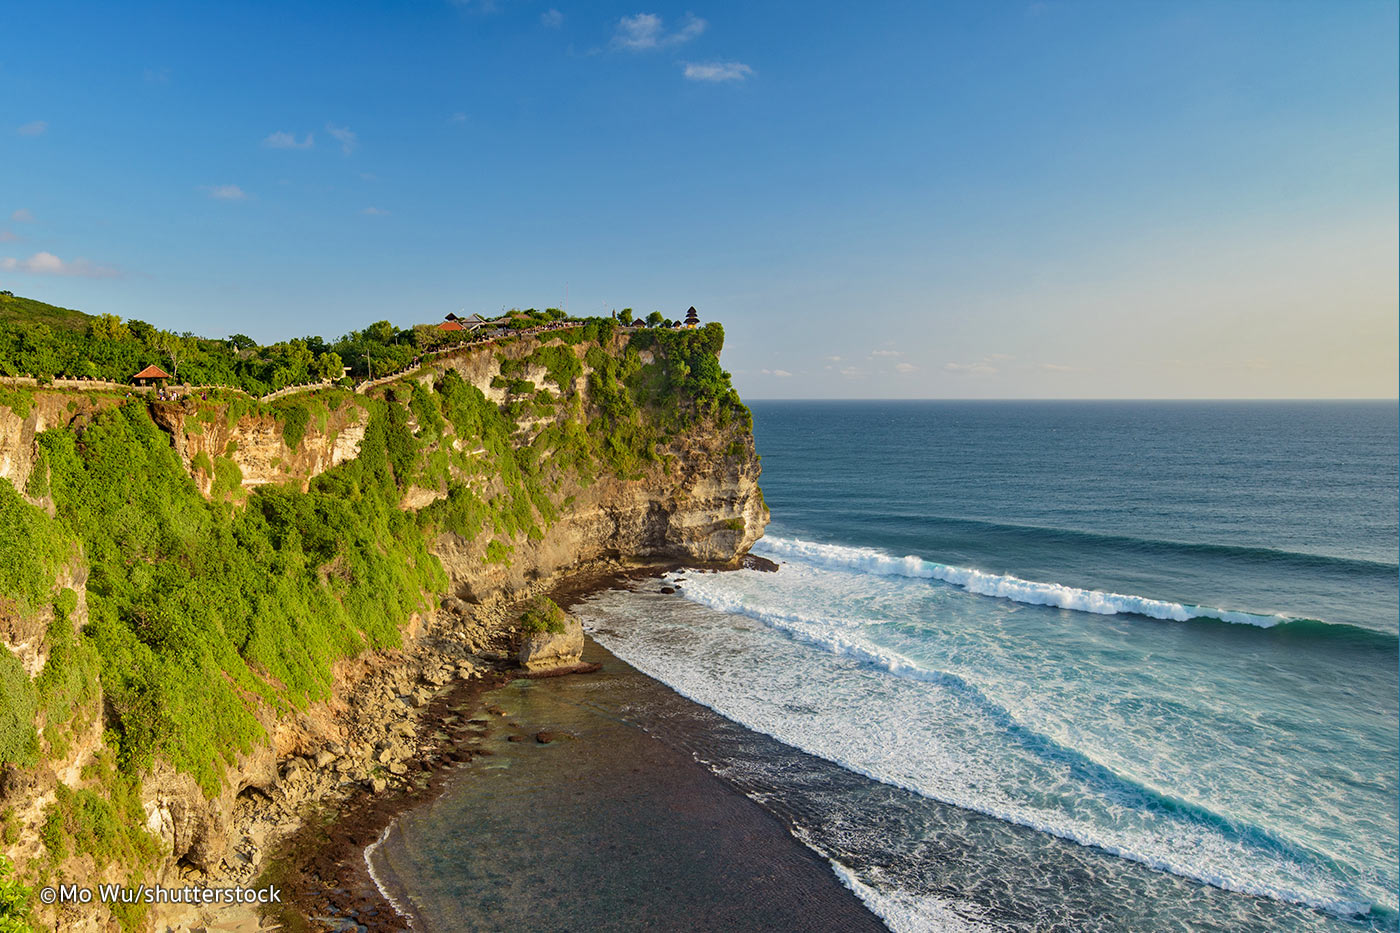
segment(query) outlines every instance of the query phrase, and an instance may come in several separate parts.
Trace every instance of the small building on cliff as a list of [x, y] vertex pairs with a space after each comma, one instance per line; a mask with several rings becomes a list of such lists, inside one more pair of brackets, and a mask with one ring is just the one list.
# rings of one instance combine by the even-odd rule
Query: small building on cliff
[[699, 323], [698, 313], [696, 307], [692, 306], [688, 309], [684, 322], [684, 326], [689, 329], [695, 329]]
[[132, 377], [132, 381], [134, 385], [146, 387], [151, 386], [159, 386], [172, 377], [157, 366], [149, 365]]

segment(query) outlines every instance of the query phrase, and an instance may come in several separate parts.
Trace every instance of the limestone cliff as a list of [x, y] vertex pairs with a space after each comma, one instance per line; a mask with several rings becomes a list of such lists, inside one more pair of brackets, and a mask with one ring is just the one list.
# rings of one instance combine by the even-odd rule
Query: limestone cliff
[[[552, 335], [452, 353], [365, 395], [334, 391], [283, 400], [271, 406], [208, 398], [169, 402], [79, 392], [37, 391], [17, 407], [0, 398], [0, 474], [49, 515], [65, 516], [49, 495], [39, 435], [52, 427], [70, 433], [81, 454], [86, 421], [116, 407], [148, 414], [202, 496], [246, 510], [271, 493], [248, 495], [261, 486], [333, 496], [387, 481], [398, 513], [423, 535], [447, 582], [446, 592], [423, 593], [422, 610], [399, 618], [401, 647], [346, 656], [335, 662], [324, 697], [302, 709], [277, 698], [281, 687], [258, 662], [248, 668], [268, 685], [241, 694], [262, 738], [243, 748], [225, 748], [217, 787], [157, 754], [140, 774], [137, 805], [155, 861], [61, 851], [40, 839], [58, 798], [84, 791], [113, 809], [123, 805], [98, 774], [112, 774], [117, 750], [103, 746], [104, 724], [123, 742], [130, 727], [111, 719], [146, 701], [127, 692], [115, 706], [96, 682], [81, 698], [66, 732], [38, 718], [38, 764], [0, 766], [0, 816], [10, 826], [4, 850], [25, 877], [72, 881], [249, 878], [266, 829], [234, 829], [253, 795], [285, 794], [295, 760], [334, 769], [302, 785], [308, 795], [369, 773], [382, 787], [394, 744], [354, 718], [365, 713], [348, 699], [374, 672], [397, 684], [395, 695], [412, 709], [450, 678], [472, 676], [506, 657], [483, 621], [497, 606], [589, 562], [735, 564], [762, 533], [769, 517], [758, 486], [760, 468], [747, 415], [732, 394], [697, 400], [685, 394], [718, 349], [678, 342], [632, 347], [633, 335], [608, 332], [592, 342]], [[0, 615], [0, 637], [32, 680], [46, 668], [56, 613], [43, 609]], [[71, 589], [78, 599], [63, 617], [79, 631], [87, 622], [87, 565], [77, 544], [70, 559], [52, 579], [52, 593]], [[328, 593], [341, 593], [353, 567], [338, 556], [306, 570]], [[100, 930], [109, 920], [103, 912], [42, 911], [41, 920], [75, 930]], [[335, 477], [369, 456], [376, 460], [353, 481]], [[229, 506], [202, 504], [218, 513], [207, 521], [228, 521]], [[101, 571], [127, 573], [132, 557]], [[427, 667], [394, 669], [412, 655]], [[132, 619], [141, 639], [152, 620]], [[107, 625], [117, 625], [117, 609], [107, 608]], [[439, 648], [424, 656], [425, 636]], [[457, 609], [436, 610], [442, 597]]]

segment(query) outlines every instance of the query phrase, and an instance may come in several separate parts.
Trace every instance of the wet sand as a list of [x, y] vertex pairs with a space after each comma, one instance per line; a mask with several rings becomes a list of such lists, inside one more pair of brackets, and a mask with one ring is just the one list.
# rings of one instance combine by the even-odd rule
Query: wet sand
[[883, 924], [836, 878], [829, 865], [791, 836], [782, 821], [713, 775], [669, 736], [648, 734], [629, 717], [629, 709], [688, 702], [589, 641], [583, 659], [603, 665], [597, 673], [541, 680], [514, 680], [485, 695], [487, 730], [476, 743], [487, 752], [454, 774], [439, 797], [402, 813], [371, 857], [377, 880], [424, 933], [509, 929], [550, 930], [885, 930]]

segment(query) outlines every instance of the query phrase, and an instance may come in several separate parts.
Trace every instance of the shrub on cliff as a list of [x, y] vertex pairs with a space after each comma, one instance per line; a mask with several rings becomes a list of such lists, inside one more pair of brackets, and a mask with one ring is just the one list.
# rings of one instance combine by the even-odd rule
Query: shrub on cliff
[[326, 696], [333, 660], [367, 647], [397, 644], [399, 624], [446, 580], [414, 522], [397, 508], [401, 432], [393, 428], [390, 404], [375, 403], [359, 457], [321, 475], [309, 492], [270, 488], [249, 496], [243, 508], [205, 501], [143, 406], [130, 404], [95, 417], [80, 436], [67, 429], [48, 431], [39, 439], [52, 465], [52, 489], [60, 520], [82, 539], [91, 571], [88, 584], [90, 621], [86, 634], [99, 656], [112, 727], [124, 767], [139, 773], [158, 754], [195, 776], [207, 793], [218, 789], [224, 764], [263, 735], [252, 708], [257, 697], [278, 707]]
[[561, 634], [566, 631], [567, 616], [561, 608], [548, 597], [541, 596], [533, 600], [519, 618], [521, 630], [527, 635], [548, 633]]
[[28, 933], [31, 929], [28, 920], [31, 891], [14, 878], [12, 865], [4, 856], [0, 856], [0, 933]]
[[37, 753], [37, 737], [33, 720], [37, 704], [34, 688], [27, 673], [17, 657], [0, 644], [0, 765], [10, 763], [22, 765], [32, 765]]

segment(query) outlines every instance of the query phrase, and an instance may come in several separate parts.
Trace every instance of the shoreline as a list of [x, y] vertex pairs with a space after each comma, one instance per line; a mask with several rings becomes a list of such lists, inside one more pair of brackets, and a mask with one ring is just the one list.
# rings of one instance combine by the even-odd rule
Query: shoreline
[[383, 837], [365, 848], [385, 900], [401, 905], [417, 933], [442, 933], [486, 929], [574, 930], [582, 921], [595, 930], [721, 930], [744, 933], [783, 929], [878, 933], [887, 929], [823, 854], [804, 844], [789, 821], [717, 774], [695, 756], [693, 741], [705, 737], [681, 724], [698, 707], [589, 639], [583, 657], [602, 666], [598, 673], [583, 678], [512, 679], [489, 694], [495, 728], [484, 742], [497, 756], [460, 770], [440, 795], [400, 814]]
[[[457, 724], [447, 741], [418, 749], [408, 765], [421, 780], [380, 794], [359, 787], [329, 813], [328, 802], [319, 803], [320, 814], [289, 834], [269, 858], [260, 878], [283, 886], [284, 908], [267, 916], [284, 930], [301, 933], [329, 930], [345, 933], [376, 930], [433, 933], [438, 927], [415, 906], [405, 886], [384, 854], [402, 843], [399, 820], [432, 809], [478, 768], [508, 765], [509, 761], [488, 762], [498, 753], [506, 755], [553, 740], [529, 738], [541, 723], [522, 725], [523, 717], [506, 714], [503, 690], [526, 679], [519, 671], [499, 670], [470, 684], [459, 682], [441, 694], [422, 712], [420, 734], [429, 737]], [[785, 823], [689, 758], [652, 766], [644, 775], [642, 790], [667, 786], [669, 782], [696, 782], [702, 801], [727, 829], [766, 833], [763, 852], [779, 851], [777, 876], [800, 875], [799, 886], [835, 915], [848, 917], [842, 928], [881, 930], [886, 928], [824, 859], [796, 838]], [[565, 575], [540, 590], [569, 608], [591, 595], [633, 581], [661, 577], [680, 563], [639, 566], [596, 565]], [[606, 674], [551, 678], [547, 690], [569, 689], [562, 681], [587, 683]], [[541, 842], [549, 847], [544, 863], [557, 854], [561, 842], [548, 830]], [[599, 746], [583, 755], [589, 761], [610, 757], [615, 749]], [[615, 659], [628, 673], [670, 693], [670, 689]], [[675, 754], [656, 737], [644, 736], [653, 753], [663, 749]], [[612, 656], [589, 638], [585, 654]], [[642, 846], [649, 840], [628, 838]], [[564, 743], [586, 749], [587, 743]]]
[[[169, 867], [162, 884], [274, 884], [282, 890], [282, 908], [161, 906], [152, 915], [155, 929], [183, 933], [196, 929], [317, 931], [328, 927], [310, 918], [369, 907], [388, 908], [381, 898], [361, 904], [339, 892], [336, 905], [312, 902], [302, 888], [307, 880], [324, 889], [335, 861], [328, 853], [352, 847], [364, 872], [362, 852], [399, 813], [437, 793], [458, 765], [478, 754], [491, 755], [472, 744], [483, 729], [482, 695], [509, 679], [516, 642], [515, 609], [521, 601], [549, 592], [589, 593], [621, 580], [664, 572], [673, 563], [634, 566], [598, 559], [511, 594], [479, 604], [466, 604], [444, 595], [441, 606], [409, 622], [401, 647], [350, 658], [337, 673], [336, 698], [300, 714], [292, 747], [278, 741], [269, 782], [246, 786], [229, 818], [224, 858], [203, 869], [182, 863]], [[375, 928], [408, 929], [405, 923]]]

